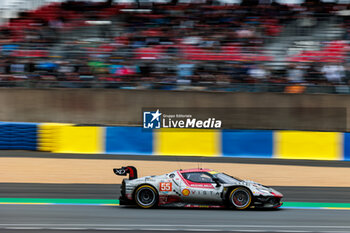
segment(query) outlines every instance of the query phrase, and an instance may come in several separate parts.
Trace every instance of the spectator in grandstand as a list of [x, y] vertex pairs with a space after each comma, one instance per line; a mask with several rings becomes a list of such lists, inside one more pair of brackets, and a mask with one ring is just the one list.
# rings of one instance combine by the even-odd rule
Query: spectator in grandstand
[[339, 84], [343, 83], [345, 76], [345, 71], [344, 66], [339, 63], [330, 63], [332, 64], [327, 64], [322, 67], [321, 71], [329, 83], [335, 84]]
[[306, 76], [305, 81], [309, 82], [307, 83], [320, 84], [324, 84], [326, 80], [325, 79], [323, 76], [322, 72], [320, 71], [321, 67], [320, 68], [319, 64], [313, 63], [314, 64], [310, 64], [306, 70]]
[[75, 67], [68, 61], [61, 61], [63, 62], [59, 62], [59, 67], [57, 69], [57, 79], [60, 81], [64, 81], [69, 74], [74, 72], [75, 71]]
[[344, 84], [346, 85], [350, 85], [350, 64], [348, 63], [345, 67], [345, 71]]
[[270, 76], [270, 72], [262, 65], [253, 65], [248, 71], [249, 77], [253, 79], [254, 82], [268, 82]]
[[293, 83], [299, 83], [304, 82], [305, 75], [306, 71], [305, 68], [307, 67], [303, 66], [294, 64], [292, 64], [288, 67], [287, 72], [287, 78], [288, 82]]
[[185, 61], [177, 65], [177, 75], [179, 79], [188, 78], [192, 76], [193, 75], [193, 71], [195, 67], [195, 65], [194, 63], [189, 61]]
[[22, 61], [16, 61], [10, 65], [10, 72], [13, 74], [24, 74], [26, 70], [26, 64]]
[[[54, 4], [39, 9], [12, 20], [0, 30], [0, 39], [2, 62], [0, 69], [1, 74], [19, 74], [44, 80], [53, 80], [55, 76], [59, 81], [70, 80], [100, 80], [114, 82], [144, 82], [146, 87], [151, 82], [177, 83], [182, 85], [203, 84], [210, 86], [238, 83], [266, 82], [273, 83], [322, 83], [335, 84], [346, 82], [344, 72], [350, 73], [342, 64], [328, 64], [324, 65], [312, 64], [306, 67], [297, 63], [288, 66], [284, 74], [275, 74], [266, 63], [275, 60], [273, 56], [264, 56], [265, 43], [280, 34], [285, 23], [297, 19], [304, 28], [314, 27], [318, 17], [316, 13], [333, 14], [332, 5], [325, 7], [312, 4], [297, 5], [263, 4], [252, 7], [243, 5], [212, 5], [208, 3], [179, 3], [173, 4], [149, 4], [143, 13], [134, 5], [118, 5], [95, 7], [82, 6], [85, 10], [77, 6]], [[298, 58], [292, 62], [321, 62], [330, 56], [315, 52], [307, 59]], [[345, 49], [336, 44], [328, 47], [329, 53], [341, 58]], [[87, 23], [87, 21], [103, 21], [107, 17], [104, 31], [95, 23]], [[89, 35], [89, 28], [93, 32]]]

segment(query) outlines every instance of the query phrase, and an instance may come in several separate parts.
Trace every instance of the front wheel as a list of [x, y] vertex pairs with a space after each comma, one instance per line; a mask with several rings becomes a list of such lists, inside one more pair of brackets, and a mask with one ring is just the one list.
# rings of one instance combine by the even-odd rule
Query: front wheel
[[158, 196], [157, 192], [154, 187], [153, 187], [149, 185], [140, 185], [135, 192], [135, 201], [137, 205], [138, 206], [142, 208], [154, 208], [156, 205], [158, 201]]
[[234, 189], [233, 189], [230, 194], [229, 197], [229, 201], [230, 205], [237, 209], [242, 210], [246, 209], [250, 206], [252, 201], [252, 197], [251, 192], [246, 188], [242, 187], [238, 187]]

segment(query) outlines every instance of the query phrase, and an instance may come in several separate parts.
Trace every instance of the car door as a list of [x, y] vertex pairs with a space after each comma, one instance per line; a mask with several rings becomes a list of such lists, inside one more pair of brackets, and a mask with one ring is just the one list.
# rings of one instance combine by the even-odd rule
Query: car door
[[190, 203], [213, 205], [222, 204], [222, 200], [221, 195], [223, 189], [222, 185], [218, 186], [212, 179], [212, 175], [207, 172], [185, 172], [180, 174], [183, 181], [181, 186], [182, 198], [185, 202]]

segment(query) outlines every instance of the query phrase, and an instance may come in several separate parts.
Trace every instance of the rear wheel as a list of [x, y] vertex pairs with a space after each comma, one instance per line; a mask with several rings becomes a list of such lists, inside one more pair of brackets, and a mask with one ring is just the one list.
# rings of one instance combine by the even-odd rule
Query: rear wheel
[[237, 209], [243, 210], [248, 208], [251, 204], [252, 200], [252, 196], [250, 191], [246, 188], [242, 187], [237, 187], [230, 192], [229, 198], [229, 202], [231, 206]]
[[153, 187], [149, 185], [142, 185], [136, 189], [135, 194], [135, 201], [138, 206], [142, 208], [151, 208], [155, 207], [158, 201], [158, 196], [157, 192], [154, 187]]

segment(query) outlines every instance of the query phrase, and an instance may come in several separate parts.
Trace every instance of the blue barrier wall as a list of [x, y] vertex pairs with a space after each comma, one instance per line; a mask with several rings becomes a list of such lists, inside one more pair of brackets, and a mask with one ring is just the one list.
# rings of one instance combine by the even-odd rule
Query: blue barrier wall
[[349, 162], [350, 158], [350, 133], [344, 133], [343, 136], [343, 160], [348, 160]]
[[[341, 160], [350, 160], [350, 133], [334, 132], [295, 131], [281, 130], [277, 131], [267, 130], [213, 130], [203, 135], [184, 129], [165, 133], [161, 131], [145, 131], [140, 127], [85, 127], [63, 124], [56, 124], [50, 125], [50, 133], [38, 133], [39, 129], [43, 130], [48, 124], [0, 122], [0, 149], [7, 150], [39, 150], [63, 153], [97, 153], [143, 155], [152, 155], [157, 154], [156, 146], [163, 140], [162, 149], [167, 152], [161, 155], [186, 155], [186, 146], [192, 149], [197, 149], [195, 155], [200, 156], [250, 157], [267, 158], [302, 159]], [[208, 144], [215, 146], [216, 150], [209, 155], [207, 147], [203, 147]], [[58, 150], [63, 144], [71, 150]], [[95, 145], [91, 151], [85, 147]], [[172, 153], [175, 144], [177, 153]], [[43, 147], [44, 144], [49, 146]]]
[[141, 127], [106, 127], [105, 142], [105, 153], [124, 154], [134, 154], [151, 155], [153, 152], [153, 132], [143, 131]]
[[273, 157], [273, 131], [269, 130], [222, 130], [221, 138], [222, 148], [222, 155], [230, 157]]
[[15, 150], [36, 150], [37, 146], [37, 123], [18, 123], [0, 122], [0, 149]]

